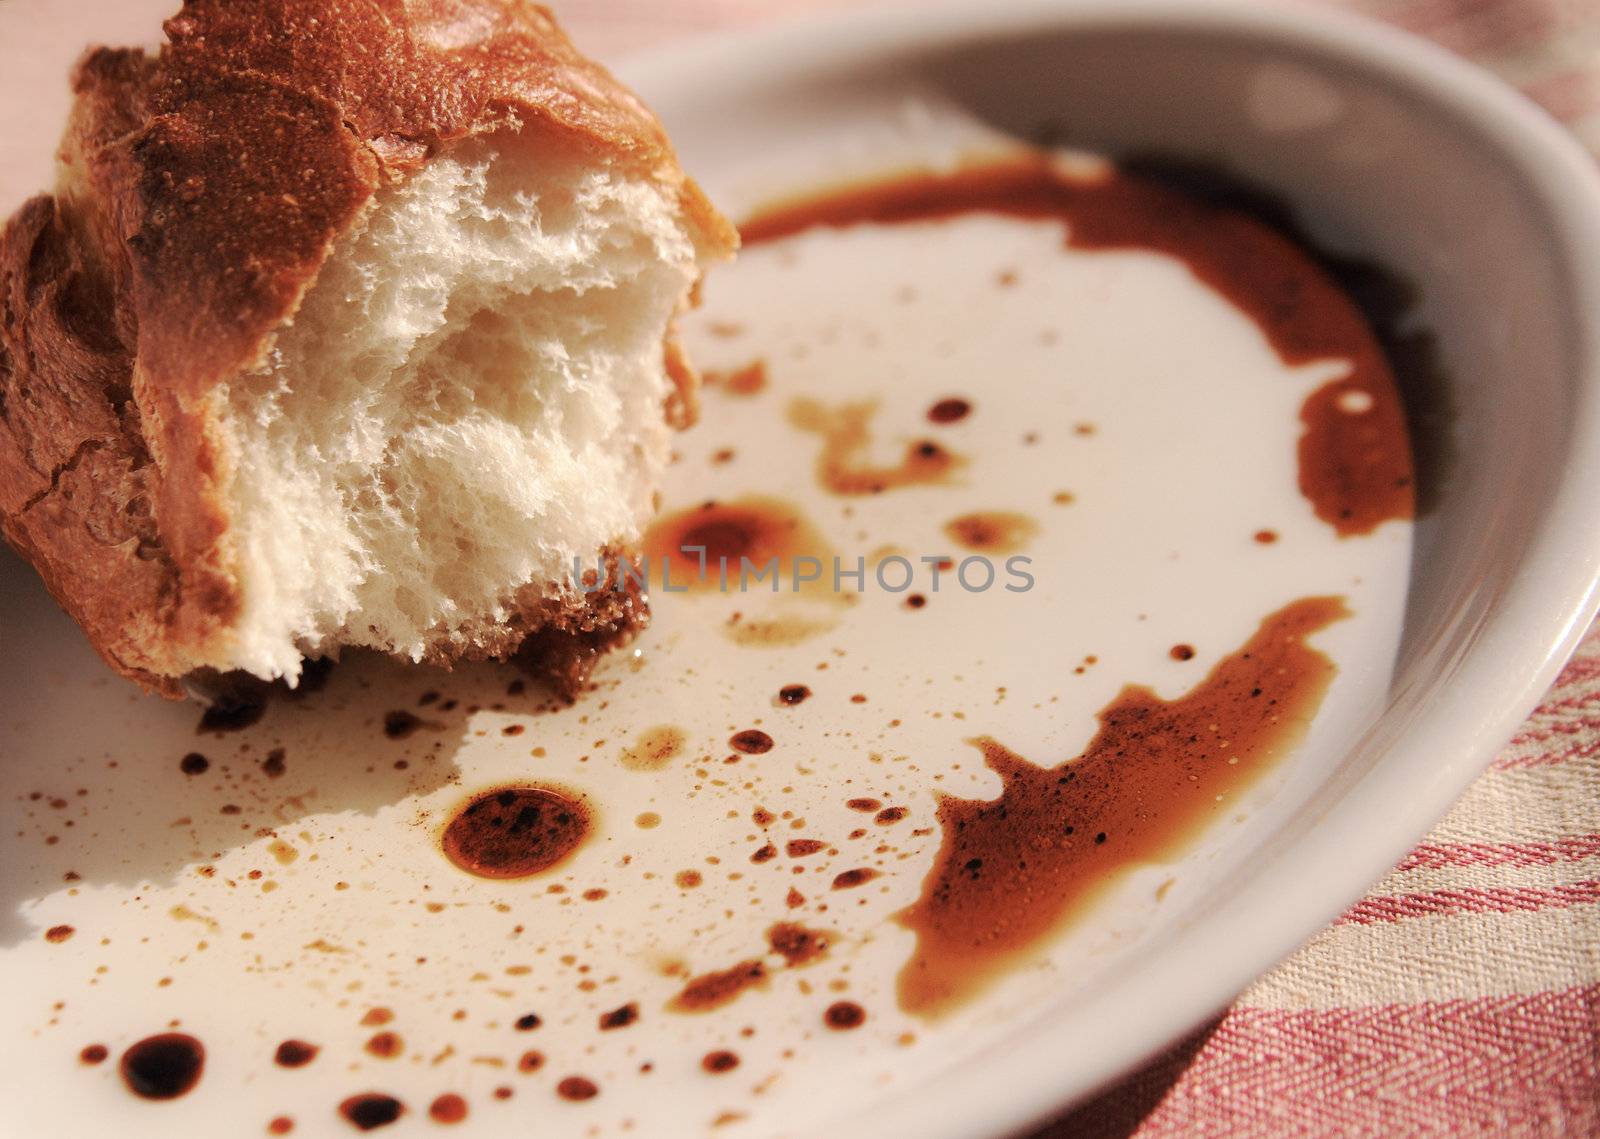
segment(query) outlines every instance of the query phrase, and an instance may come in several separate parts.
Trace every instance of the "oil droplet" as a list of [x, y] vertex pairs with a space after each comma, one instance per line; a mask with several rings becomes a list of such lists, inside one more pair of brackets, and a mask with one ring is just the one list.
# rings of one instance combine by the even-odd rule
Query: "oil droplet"
[[444, 831], [442, 844], [445, 855], [460, 869], [484, 878], [509, 879], [526, 877], [551, 869], [568, 859], [589, 834], [591, 816], [581, 800], [545, 786], [512, 786], [479, 794], [460, 810]]
[[1011, 553], [1025, 546], [1037, 533], [1037, 524], [1025, 514], [1000, 511], [984, 511], [962, 515], [945, 524], [944, 531], [952, 540], [970, 550], [987, 553]]
[[120, 1070], [123, 1080], [133, 1093], [143, 1098], [161, 1100], [177, 1098], [191, 1090], [201, 1078], [205, 1057], [204, 1047], [198, 1039], [183, 1033], [163, 1033], [146, 1038], [129, 1047], [120, 1060]]
[[661, 725], [649, 729], [639, 735], [633, 745], [623, 750], [620, 763], [625, 769], [639, 771], [651, 771], [660, 770], [668, 766], [673, 758], [681, 753], [687, 737], [682, 729], [671, 725]]
[[909, 441], [900, 462], [892, 466], [875, 465], [866, 458], [872, 442], [870, 423], [878, 408], [875, 401], [828, 406], [804, 396], [793, 401], [788, 410], [789, 423], [801, 430], [822, 436], [823, 445], [816, 462], [816, 477], [821, 487], [838, 496], [877, 494], [907, 486], [947, 483], [951, 474], [965, 465], [966, 460], [929, 439]]
[[768, 380], [765, 361], [758, 359], [744, 366], [730, 370], [707, 370], [703, 374], [705, 384], [736, 396], [754, 396], [766, 388]]

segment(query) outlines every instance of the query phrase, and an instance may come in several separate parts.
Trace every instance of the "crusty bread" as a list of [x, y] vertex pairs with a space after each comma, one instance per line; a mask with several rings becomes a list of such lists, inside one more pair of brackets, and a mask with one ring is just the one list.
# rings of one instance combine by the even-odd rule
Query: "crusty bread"
[[171, 696], [189, 675], [237, 670], [294, 683], [303, 659], [358, 645], [432, 662], [510, 655], [527, 640], [570, 680], [572, 660], [626, 634], [643, 616], [637, 597], [571, 589], [572, 560], [626, 557], [651, 506], [670, 431], [693, 415], [697, 380], [673, 341], [673, 318], [692, 299], [703, 265], [730, 254], [737, 236], [680, 169], [657, 120], [604, 70], [575, 52], [544, 9], [515, 0], [187, 0], [158, 56], [99, 48], [80, 62], [56, 192], [27, 202], [0, 235], [0, 526], [115, 669]]

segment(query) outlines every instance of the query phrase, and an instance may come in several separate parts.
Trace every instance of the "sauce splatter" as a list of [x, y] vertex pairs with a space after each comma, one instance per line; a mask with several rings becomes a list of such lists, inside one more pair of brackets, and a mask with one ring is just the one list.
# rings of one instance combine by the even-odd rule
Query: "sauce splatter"
[[1190, 645], [1186, 643], [1180, 643], [1172, 646], [1169, 652], [1169, 656], [1174, 660], [1182, 662], [1190, 660], [1195, 656], [1195, 649]]
[[383, 732], [389, 739], [406, 739], [425, 726], [425, 721], [406, 710], [393, 710], [384, 715]]
[[824, 1012], [823, 1019], [826, 1026], [831, 1029], [841, 1031], [857, 1028], [865, 1022], [866, 1014], [860, 1005], [850, 1001], [839, 1001], [829, 1006]]
[[583, 1076], [570, 1076], [561, 1080], [558, 1084], [556, 1090], [559, 1096], [570, 1101], [585, 1101], [593, 1098], [599, 1094], [599, 1088], [594, 1082]]
[[855, 888], [877, 877], [880, 872], [871, 868], [855, 868], [836, 875], [832, 882], [832, 888], [836, 890]]
[[927, 418], [932, 422], [939, 424], [947, 424], [957, 422], [965, 418], [972, 410], [970, 401], [957, 397], [950, 397], [939, 400], [928, 409]]
[[51, 927], [45, 931], [44, 938], [48, 943], [59, 944], [70, 939], [75, 933], [75, 927], [67, 924], [62, 924]]
[[797, 684], [785, 686], [778, 691], [778, 703], [787, 706], [794, 706], [801, 703], [811, 696], [811, 691], [808, 686]]
[[198, 732], [224, 733], [244, 730], [258, 722], [265, 714], [266, 702], [264, 696], [252, 696], [243, 698], [221, 698], [205, 709], [197, 728]]
[[[661, 590], [711, 592], [722, 589], [720, 567], [726, 565], [730, 588], [737, 587], [743, 559], [748, 559], [747, 584], [750, 590], [772, 589], [773, 572], [779, 582], [794, 582], [796, 558], [815, 558], [825, 567], [832, 564], [833, 551], [818, 531], [793, 506], [781, 500], [763, 496], [747, 496], [727, 503], [714, 501], [662, 515], [651, 524], [643, 539], [643, 550], [658, 579], [653, 584]], [[770, 563], [777, 564], [772, 573], [765, 572]], [[817, 578], [816, 584], [832, 585]]]
[[277, 1116], [270, 1120], [267, 1126], [268, 1133], [277, 1136], [286, 1135], [292, 1132], [294, 1127], [294, 1120], [288, 1116]]
[[288, 1039], [279, 1044], [274, 1054], [274, 1060], [277, 1065], [287, 1068], [298, 1068], [306, 1066], [314, 1060], [320, 1051], [319, 1046], [297, 1039]]
[[513, 786], [486, 792], [473, 798], [446, 827], [441, 841], [445, 855], [459, 868], [480, 877], [495, 879], [523, 878], [554, 868], [573, 854], [590, 832], [590, 811], [575, 797], [546, 786]]
[[787, 237], [818, 226], [884, 225], [945, 220], [972, 211], [1036, 220], [1058, 219], [1065, 223], [1067, 246], [1087, 250], [1147, 249], [1176, 258], [1255, 323], [1287, 366], [1340, 358], [1351, 361], [1350, 374], [1311, 393], [1302, 410], [1303, 433], [1299, 447], [1299, 487], [1318, 517], [1343, 537], [1369, 533], [1384, 521], [1413, 517], [1414, 479], [1405, 416], [1392, 370], [1362, 312], [1339, 284], [1296, 244], [1244, 210], [1207, 202], [1142, 177], [1116, 171], [1087, 177], [1061, 170], [1047, 154], [1035, 154], [1017, 159], [860, 185], [774, 207], [748, 220], [740, 229], [746, 247]]
[[203, 754], [196, 752], [191, 752], [182, 757], [179, 766], [182, 773], [189, 776], [196, 776], [202, 774], [208, 770], [210, 765], [209, 759]]
[[743, 647], [772, 648], [794, 646], [808, 641], [837, 627], [837, 620], [823, 620], [795, 614], [783, 614], [773, 617], [743, 618], [723, 627], [723, 633], [734, 644]]
[[937, 808], [943, 841], [917, 901], [897, 918], [917, 936], [916, 949], [898, 979], [899, 1001], [909, 1013], [939, 1015], [980, 991], [1005, 971], [1034, 957], [1041, 945], [1129, 866], [1169, 857], [1221, 809], [1218, 804], [1245, 788], [1299, 739], [1336, 671], [1329, 658], [1306, 644], [1306, 638], [1348, 614], [1340, 598], [1316, 597], [1298, 600], [1266, 618], [1246, 644], [1220, 661], [1194, 689], [1173, 701], [1162, 700], [1146, 687], [1129, 686], [1099, 714], [1100, 729], [1081, 755], [1053, 769], [1035, 766], [986, 736], [973, 741], [1002, 782], [1000, 798], [988, 801], [945, 798]]
[[445, 1093], [436, 1097], [429, 1106], [428, 1113], [431, 1119], [442, 1124], [453, 1124], [463, 1122], [468, 1116], [468, 1105], [463, 1097], [454, 1093]]
[[370, 1054], [378, 1058], [391, 1059], [401, 1054], [403, 1050], [403, 1042], [399, 1035], [391, 1031], [383, 1031], [373, 1035], [365, 1044], [365, 1050]]
[[135, 1094], [145, 1099], [164, 1100], [180, 1097], [195, 1087], [202, 1075], [206, 1051], [198, 1038], [182, 1033], [163, 1033], [146, 1038], [129, 1047], [120, 1059], [120, 1073], [128, 1088]]
[[733, 1052], [726, 1050], [717, 1050], [708, 1053], [702, 1058], [701, 1065], [704, 1070], [712, 1074], [722, 1074], [737, 1068], [741, 1059]]
[[822, 959], [827, 953], [836, 935], [829, 931], [812, 929], [795, 922], [781, 922], [773, 925], [766, 930], [766, 938], [772, 951], [783, 957], [789, 967], [803, 967]]
[[829, 407], [811, 398], [795, 398], [788, 410], [788, 421], [798, 429], [822, 436], [823, 445], [816, 462], [816, 476], [821, 487], [838, 496], [853, 496], [877, 494], [907, 486], [936, 485], [948, 482], [951, 474], [966, 464], [965, 459], [931, 440], [913, 440], [907, 444], [901, 460], [893, 466], [876, 465], [866, 458], [872, 443], [870, 424], [878, 406], [875, 400]]
[[97, 1065], [107, 1059], [109, 1052], [106, 1046], [101, 1044], [91, 1044], [83, 1048], [79, 1054], [80, 1061], [86, 1065]]
[[735, 396], [754, 396], [766, 388], [768, 380], [765, 361], [758, 359], [748, 364], [731, 370], [706, 370], [703, 375], [706, 386], [716, 388]]
[[338, 1111], [344, 1118], [358, 1129], [366, 1131], [389, 1125], [397, 1121], [404, 1112], [405, 1108], [401, 1101], [394, 1097], [383, 1093], [369, 1092], [348, 1097], [339, 1104]]
[[639, 1019], [640, 1011], [637, 1002], [632, 1002], [603, 1014], [599, 1017], [598, 1026], [601, 1031], [609, 1031], [628, 1027]]
[[638, 771], [654, 771], [662, 769], [669, 765], [672, 759], [681, 754], [686, 738], [682, 729], [671, 725], [662, 725], [651, 728], [640, 734], [632, 745], [623, 750], [620, 761], [624, 769]]
[[730, 746], [740, 753], [753, 755], [766, 753], [774, 748], [774, 741], [769, 734], [758, 729], [745, 729], [734, 734], [728, 741]]
[[951, 520], [944, 527], [945, 534], [960, 545], [974, 551], [988, 553], [1011, 553], [1025, 546], [1037, 532], [1037, 524], [1025, 514], [1000, 511], [984, 511], [966, 514]]
[[668, 1004], [669, 1011], [684, 1013], [704, 1012], [726, 1006], [752, 987], [765, 987], [769, 973], [760, 958], [751, 958], [726, 969], [693, 977]]

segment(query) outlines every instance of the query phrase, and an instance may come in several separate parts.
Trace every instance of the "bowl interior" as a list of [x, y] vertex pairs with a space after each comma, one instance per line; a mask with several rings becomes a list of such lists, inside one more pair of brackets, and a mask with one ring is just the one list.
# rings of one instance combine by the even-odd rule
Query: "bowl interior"
[[[1022, 1122], [1068, 1097], [1081, 1094], [1214, 1009], [1371, 883], [1441, 812], [1515, 726], [1589, 620], [1596, 563], [1592, 521], [1574, 533], [1573, 489], [1590, 469], [1596, 352], [1585, 250], [1593, 256], [1595, 191], [1582, 159], [1537, 112], [1441, 52], [1365, 24], [1308, 13], [1149, 4], [1075, 3], [980, 15], [946, 10], [917, 21], [887, 18], [707, 46], [636, 69], [632, 76], [672, 130], [689, 169], [711, 171], [709, 189], [735, 215], [775, 196], [895, 166], [892, 133], [872, 132], [913, 99], [949, 100], [1013, 136], [1221, 172], [1288, 204], [1299, 229], [1327, 254], [1377, 264], [1394, 321], [1392, 341], [1413, 417], [1424, 511], [1416, 527], [1410, 595], [1387, 708], [1321, 784], [1286, 788], [1294, 804], [1252, 860], [1212, 893], [1174, 936], [1130, 956], [1092, 992], [1066, 995], [1008, 1043], [952, 1073], [938, 1095], [904, 1095], [871, 1125], [841, 1121], [843, 1132], [966, 1134]], [[824, 168], [813, 158], [816, 138], [856, 137]], [[984, 1090], [1001, 1077], [1014, 1092], [998, 1107]]]

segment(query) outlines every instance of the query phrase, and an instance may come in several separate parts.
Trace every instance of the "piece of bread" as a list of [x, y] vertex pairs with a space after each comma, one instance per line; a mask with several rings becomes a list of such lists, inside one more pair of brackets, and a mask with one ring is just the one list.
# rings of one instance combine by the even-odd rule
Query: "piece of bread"
[[737, 235], [681, 170], [659, 123], [632, 94], [571, 46], [545, 9], [515, 0], [187, 0], [159, 54], [98, 48], [80, 62], [55, 193], [28, 201], [0, 235], [0, 527], [115, 669], [166, 695], [180, 695], [184, 677], [237, 670], [294, 683], [303, 660], [357, 645], [429, 662], [508, 656], [526, 641], [560, 679], [643, 620], [640, 598], [570, 588], [573, 559], [626, 558], [649, 511], [674, 426], [693, 417], [697, 381], [673, 340], [673, 317], [691, 302], [703, 266], [731, 254]]

